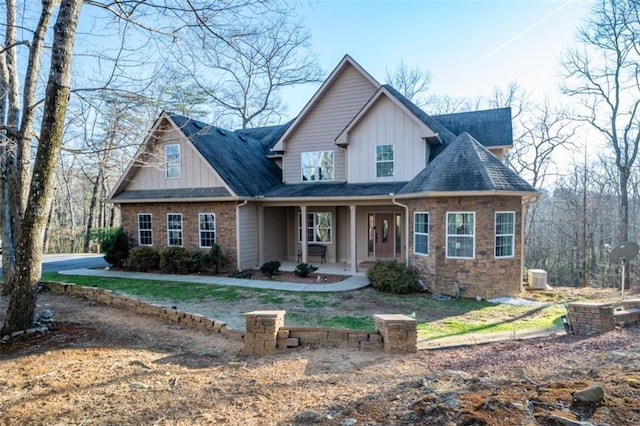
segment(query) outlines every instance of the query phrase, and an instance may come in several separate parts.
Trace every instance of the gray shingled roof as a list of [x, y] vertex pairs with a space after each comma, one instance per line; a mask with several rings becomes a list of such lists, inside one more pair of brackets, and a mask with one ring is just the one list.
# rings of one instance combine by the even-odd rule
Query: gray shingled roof
[[228, 197], [231, 195], [226, 188], [220, 187], [212, 187], [208, 188], [192, 188], [170, 189], [146, 190], [132, 190], [122, 192], [111, 199], [112, 201], [117, 202], [140, 200], [179, 199], [187, 199], [192, 198], [196, 199], [205, 198], [211, 198]]
[[452, 132], [457, 135], [467, 132], [477, 140], [485, 147], [508, 146], [512, 146], [513, 142], [511, 108], [503, 108], [487, 110], [466, 112], [441, 115], [433, 115], [431, 117], [446, 127]]
[[264, 147], [270, 150], [284, 133], [293, 122], [293, 119], [287, 123], [281, 125], [277, 125], [254, 128], [240, 129], [233, 131], [236, 133], [245, 137], [249, 137], [260, 141]]
[[533, 187], [504, 164], [469, 134], [462, 133], [431, 162], [410, 182], [398, 193], [403, 194], [409, 194], [431, 192], [486, 191], [536, 192]]
[[374, 196], [387, 195], [391, 193], [396, 193], [408, 183], [403, 182], [367, 183], [331, 183], [312, 183], [290, 184], [282, 184], [265, 193], [265, 198], [278, 198], [285, 197], [290, 198], [313, 197], [343, 197]]
[[[259, 140], [241, 133], [226, 130], [176, 114], [169, 113], [170, 117], [203, 156], [207, 160], [236, 195], [243, 197], [259, 195], [281, 182], [281, 171], [279, 167], [266, 157], [270, 147]], [[267, 145], [270, 140], [269, 135], [262, 135]]]

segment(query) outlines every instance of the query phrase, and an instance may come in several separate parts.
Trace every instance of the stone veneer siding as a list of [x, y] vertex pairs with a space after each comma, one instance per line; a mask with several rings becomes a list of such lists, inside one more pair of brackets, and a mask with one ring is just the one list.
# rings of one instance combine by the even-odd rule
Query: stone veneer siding
[[167, 247], [167, 213], [182, 213], [183, 227], [183, 247], [187, 249], [199, 249], [199, 228], [198, 217], [199, 213], [214, 213], [216, 220], [216, 243], [220, 245], [230, 267], [235, 268], [237, 261], [236, 202], [172, 203], [127, 204], [121, 204], [121, 221], [123, 228], [135, 246], [138, 245], [138, 226], [137, 222], [139, 213], [150, 213], [152, 217], [153, 247], [157, 249]]
[[[410, 225], [409, 232], [410, 264], [418, 271], [422, 279], [432, 292], [455, 296], [458, 286], [466, 286], [466, 290], [462, 293], [462, 297], [476, 297], [489, 298], [508, 295], [518, 295], [522, 289], [521, 245], [522, 241], [522, 196], [488, 196], [486, 197], [448, 197], [413, 199], [408, 202], [410, 210]], [[446, 259], [446, 228], [447, 212], [475, 212], [475, 257], [471, 259]], [[495, 235], [495, 214], [499, 211], [515, 211], [515, 244], [513, 257], [496, 259], [494, 255]], [[429, 212], [429, 256], [424, 256], [413, 254], [414, 212]]]

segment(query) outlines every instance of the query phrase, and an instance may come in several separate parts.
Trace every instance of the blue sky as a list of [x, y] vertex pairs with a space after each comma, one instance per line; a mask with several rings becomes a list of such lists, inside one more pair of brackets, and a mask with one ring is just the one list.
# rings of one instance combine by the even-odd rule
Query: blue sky
[[[589, 3], [584, 0], [540, 0], [536, 1], [506, 0], [485, 1], [481, 0], [318, 0], [299, 6], [297, 10], [312, 35], [312, 49], [317, 55], [324, 71], [329, 73], [347, 52], [378, 80], [383, 83], [386, 68], [393, 68], [403, 60], [410, 66], [416, 65], [432, 73], [432, 93], [456, 96], [489, 96], [496, 86], [505, 86], [513, 80], [537, 96], [547, 94], [553, 97], [558, 93], [560, 55], [574, 40], [575, 31], [587, 14]], [[287, 94], [290, 115], [295, 115], [315, 92], [318, 86], [295, 90], [295, 95]]]

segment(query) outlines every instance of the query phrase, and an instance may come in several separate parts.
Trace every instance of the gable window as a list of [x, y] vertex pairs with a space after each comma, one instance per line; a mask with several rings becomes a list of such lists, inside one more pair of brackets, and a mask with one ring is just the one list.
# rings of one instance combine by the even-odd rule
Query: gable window
[[334, 181], [334, 151], [316, 151], [314, 152], [305, 152], [301, 153], [301, 163], [302, 181]]
[[201, 248], [208, 248], [212, 247], [215, 242], [215, 214], [211, 213], [199, 213], [199, 244]]
[[152, 215], [147, 213], [139, 213], [138, 216], [138, 244], [144, 246], [152, 246], [153, 242], [152, 235]]
[[429, 213], [425, 212], [414, 212], [414, 253], [421, 255], [429, 255]]
[[515, 212], [495, 212], [495, 257], [499, 258], [514, 257], [515, 228]]
[[[332, 243], [332, 214], [327, 212], [314, 212], [312, 213], [307, 213], [306, 228], [308, 242], [323, 243]], [[301, 212], [298, 215], [298, 242], [302, 242], [302, 234], [303, 230], [301, 216]]]
[[168, 213], [167, 216], [167, 232], [168, 246], [183, 246], [182, 214], [176, 213]]
[[447, 258], [473, 259], [475, 251], [475, 212], [447, 212], [447, 234], [446, 247]]
[[181, 178], [181, 161], [180, 144], [168, 144], [164, 146], [165, 152], [165, 177], [169, 179], [174, 178]]
[[394, 177], [394, 145], [376, 145], [376, 177]]

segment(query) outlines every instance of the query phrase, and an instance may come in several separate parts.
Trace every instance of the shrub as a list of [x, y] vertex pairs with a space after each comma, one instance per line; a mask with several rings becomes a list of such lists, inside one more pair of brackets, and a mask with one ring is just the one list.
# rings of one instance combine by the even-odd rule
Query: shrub
[[100, 241], [105, 261], [114, 266], [121, 267], [129, 255], [130, 247], [130, 242], [128, 237], [122, 228], [112, 228], [101, 233], [101, 241]]
[[265, 262], [260, 268], [260, 270], [263, 274], [268, 276], [270, 279], [274, 275], [278, 273], [281, 265], [282, 264], [278, 261], [268, 261], [270, 262]]
[[209, 253], [210, 259], [210, 263], [213, 267], [216, 274], [220, 273], [226, 262], [226, 260], [221, 248], [218, 244], [214, 243], [211, 248]]
[[367, 276], [373, 288], [379, 291], [383, 292], [399, 294], [407, 294], [419, 291], [421, 288], [418, 281], [418, 277], [416, 273], [402, 264], [397, 263], [395, 260], [377, 260], [374, 264], [368, 271]]
[[157, 271], [160, 267], [160, 253], [155, 249], [151, 247], [142, 246], [138, 246], [131, 249], [128, 257], [124, 264], [126, 270], [142, 272]]
[[307, 277], [312, 273], [318, 270], [318, 267], [316, 267], [310, 264], [306, 263], [299, 263], [296, 267], [294, 271], [294, 274], [299, 277], [303, 278]]
[[175, 273], [179, 274], [184, 273], [191, 273], [201, 271], [203, 264], [203, 254], [198, 251], [190, 251], [180, 247], [168, 247], [160, 250], [160, 271], [163, 273]]

